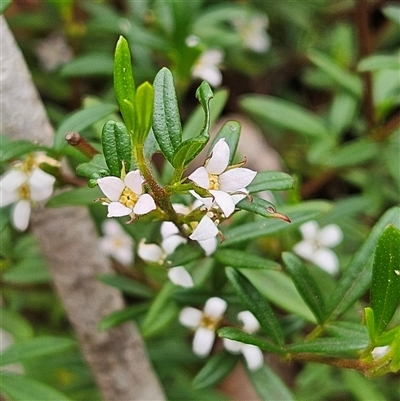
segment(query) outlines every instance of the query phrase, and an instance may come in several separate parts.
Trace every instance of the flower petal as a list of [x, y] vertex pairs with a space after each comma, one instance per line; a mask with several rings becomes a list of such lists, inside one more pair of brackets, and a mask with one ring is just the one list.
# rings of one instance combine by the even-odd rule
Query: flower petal
[[237, 191], [244, 188], [252, 182], [257, 173], [255, 171], [245, 168], [233, 168], [225, 172], [220, 175], [219, 180], [220, 186], [220, 190], [227, 192], [232, 192]]
[[240, 354], [242, 349], [243, 343], [233, 340], [225, 338], [223, 338], [223, 345], [225, 349], [232, 353], [236, 354]]
[[164, 239], [172, 235], [179, 234], [179, 230], [177, 226], [173, 223], [169, 221], [166, 221], [161, 224], [160, 230], [162, 238], [164, 238]]
[[218, 229], [213, 222], [208, 216], [203, 216], [198, 225], [193, 232], [189, 237], [189, 238], [193, 240], [200, 241], [206, 240], [215, 237], [218, 233]]
[[29, 220], [31, 211], [31, 206], [29, 201], [25, 200], [21, 200], [16, 203], [12, 212], [12, 222], [14, 227], [20, 231], [25, 231], [27, 228], [29, 224]]
[[181, 286], [187, 288], [193, 287], [194, 284], [191, 276], [183, 266], [178, 266], [172, 268], [168, 270], [168, 276], [171, 281], [173, 284]]
[[330, 274], [334, 275], [338, 272], [339, 268], [339, 261], [336, 254], [331, 250], [327, 248], [321, 248], [317, 250], [313, 254], [311, 261], [325, 271]]
[[53, 184], [50, 185], [38, 187], [35, 185], [31, 185], [30, 188], [30, 198], [34, 201], [43, 201], [49, 199], [53, 191]]
[[105, 235], [110, 237], [119, 236], [125, 233], [118, 222], [114, 220], [105, 220], [102, 224], [102, 231]]
[[114, 202], [119, 200], [121, 194], [125, 187], [125, 185], [123, 181], [119, 178], [111, 176], [107, 177], [104, 177], [97, 180], [97, 183], [101, 190], [107, 198]]
[[294, 252], [298, 255], [305, 259], [310, 260], [312, 260], [313, 256], [315, 252], [315, 248], [312, 242], [308, 240], [303, 240], [296, 244], [293, 248]]
[[204, 307], [204, 314], [211, 317], [215, 319], [217, 319], [221, 318], [225, 311], [227, 307], [227, 302], [224, 300], [218, 297], [213, 297], [208, 299]]
[[36, 169], [33, 169], [32, 173], [28, 181], [31, 186], [34, 186], [40, 188], [48, 187], [52, 187], [55, 181], [55, 177], [45, 172], [39, 168], [34, 168]]
[[260, 369], [263, 366], [264, 362], [264, 357], [262, 351], [256, 346], [249, 344], [243, 344], [241, 351], [246, 361], [248, 368], [253, 371]]
[[215, 201], [226, 217], [228, 217], [234, 212], [235, 208], [235, 204], [233, 200], [232, 199], [231, 195], [223, 191], [210, 190], [210, 192], [214, 197]]
[[243, 330], [249, 333], [253, 333], [259, 330], [260, 326], [258, 321], [254, 315], [249, 311], [243, 311], [238, 314], [238, 318], [243, 324]]
[[215, 332], [207, 328], [199, 327], [196, 331], [193, 340], [193, 352], [197, 355], [201, 357], [208, 356], [211, 351], [214, 342], [215, 336]]
[[178, 235], [172, 235], [162, 241], [162, 248], [165, 252], [168, 255], [173, 253], [178, 246], [182, 244], [187, 243], [187, 239]]
[[343, 238], [343, 234], [342, 231], [338, 225], [334, 224], [331, 224], [326, 226], [320, 230], [317, 236], [318, 242], [322, 245], [328, 247], [333, 247], [337, 245], [342, 242]]
[[155, 244], [146, 244], [144, 239], [139, 243], [137, 252], [141, 259], [142, 259], [147, 262], [153, 263], [157, 263], [161, 264], [165, 258], [165, 254], [162, 248], [159, 246]]
[[219, 175], [225, 171], [228, 166], [230, 157], [230, 149], [224, 138], [221, 138], [215, 145], [213, 148], [210, 159], [209, 158], [205, 167], [206, 171], [211, 174]]
[[205, 168], [203, 167], [199, 167], [191, 174], [187, 177], [191, 180], [197, 185], [202, 188], [207, 189], [209, 188], [210, 184], [208, 174]]
[[304, 239], [310, 239], [314, 240], [317, 236], [319, 231], [319, 226], [317, 222], [315, 221], [309, 221], [309, 222], [302, 224], [299, 228], [300, 231]]
[[133, 211], [122, 204], [118, 202], [111, 202], [108, 206], [108, 212], [107, 217], [120, 217], [130, 215]]
[[12, 170], [7, 171], [2, 177], [0, 181], [0, 190], [3, 191], [8, 192], [12, 192], [16, 190], [23, 184], [24, 184], [28, 179], [29, 178], [27, 174], [21, 171], [16, 169], [12, 169]]
[[140, 170], [136, 170], [134, 171], [130, 171], [125, 177], [124, 181], [125, 185], [138, 195], [140, 195], [143, 193], [142, 182], [143, 184], [143, 179], [140, 174]]
[[201, 321], [203, 314], [201, 311], [192, 307], [184, 307], [180, 313], [179, 318], [180, 323], [186, 327], [193, 328], [197, 328], [199, 325]]
[[3, 207], [13, 203], [19, 200], [20, 198], [18, 192], [15, 190], [11, 192], [9, 192], [2, 189], [4, 188], [0, 188], [0, 207]]
[[139, 215], [143, 215], [148, 213], [151, 211], [156, 209], [156, 205], [153, 198], [148, 194], [141, 194], [136, 204], [133, 208], [134, 213]]
[[217, 240], [216, 236], [205, 240], [197, 241], [200, 246], [204, 251], [206, 256], [208, 256], [212, 255], [215, 251], [217, 247]]

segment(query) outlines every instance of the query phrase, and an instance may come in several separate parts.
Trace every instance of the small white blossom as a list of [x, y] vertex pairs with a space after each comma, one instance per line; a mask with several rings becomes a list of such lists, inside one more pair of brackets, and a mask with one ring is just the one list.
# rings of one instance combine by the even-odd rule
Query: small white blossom
[[44, 70], [48, 71], [52, 71], [71, 60], [73, 58], [73, 54], [72, 50], [67, 43], [65, 37], [61, 34], [57, 32], [51, 34], [46, 38], [39, 43], [36, 49], [36, 53], [42, 66]]
[[131, 216], [132, 221], [135, 217], [135, 215], [144, 215], [157, 208], [152, 196], [146, 193], [143, 193], [143, 179], [140, 174], [139, 169], [128, 173], [123, 180], [117, 177], [111, 176], [98, 179], [97, 182], [101, 190], [107, 198], [103, 203], [108, 205], [108, 212], [107, 217], [112, 217]]
[[372, 351], [371, 353], [372, 355], [374, 360], [380, 359], [381, 358], [385, 356], [390, 350], [390, 346], [388, 345], [384, 346], [375, 347]]
[[24, 162], [18, 163], [10, 170], [5, 173], [0, 179], [0, 208], [14, 203], [11, 221], [14, 227], [21, 231], [25, 231], [28, 227], [31, 211], [31, 205], [48, 199], [51, 195], [53, 191], [53, 185], [55, 181], [55, 177], [45, 172], [38, 167], [39, 157], [33, 156], [28, 156]]
[[270, 46], [270, 36], [266, 33], [266, 29], [268, 26], [268, 19], [264, 16], [253, 16], [255, 17], [244, 19], [236, 19], [232, 21], [233, 24], [240, 36], [245, 47], [255, 52], [260, 53], [266, 52]]
[[203, 311], [191, 307], [187, 307], [182, 310], [179, 317], [181, 324], [187, 327], [194, 329], [195, 331], [192, 347], [195, 354], [201, 357], [207, 356], [211, 351], [215, 337], [215, 332], [220, 322], [227, 307], [227, 302], [218, 297], [209, 298], [206, 303]]
[[104, 235], [99, 241], [99, 246], [101, 251], [108, 255], [112, 257], [116, 260], [125, 265], [130, 265], [133, 261], [134, 256], [132, 247], [133, 245], [133, 241], [131, 237], [127, 235], [118, 222], [114, 220], [105, 220], [102, 225], [102, 230]]
[[206, 160], [205, 165], [196, 169], [188, 178], [201, 188], [208, 190], [213, 197], [213, 201], [218, 205], [227, 218], [235, 211], [235, 205], [241, 198], [246, 191], [245, 187], [251, 183], [257, 173], [249, 169], [241, 167], [229, 166], [230, 154], [230, 148], [223, 137], [214, 146], [210, 157]]
[[[247, 365], [250, 370], [258, 370], [263, 365], [264, 361], [263, 354], [259, 347], [249, 344], [242, 343], [231, 339], [224, 338], [223, 342], [225, 349], [232, 353], [237, 354], [241, 353], [244, 357], [246, 361]], [[252, 333], [256, 332], [260, 328], [258, 320], [255, 317], [250, 311], [243, 311], [238, 314], [238, 318], [243, 324], [243, 330], [248, 333]]]
[[193, 287], [194, 284], [191, 276], [183, 266], [175, 266], [177, 267], [170, 268], [168, 271], [168, 276], [171, 281], [173, 284], [187, 288]]
[[339, 267], [339, 261], [335, 253], [330, 248], [339, 244], [343, 238], [343, 234], [339, 226], [332, 224], [328, 225], [321, 229], [316, 221], [311, 221], [300, 226], [300, 230], [304, 239], [293, 247], [294, 252], [305, 259], [310, 261], [322, 269], [331, 274], [337, 274]]
[[210, 49], [202, 53], [199, 58], [195, 63], [192, 69], [191, 73], [194, 78], [199, 78], [207, 81], [211, 86], [216, 87], [220, 86], [222, 82], [222, 75], [219, 66], [222, 62], [224, 56], [222, 51], [217, 49]]

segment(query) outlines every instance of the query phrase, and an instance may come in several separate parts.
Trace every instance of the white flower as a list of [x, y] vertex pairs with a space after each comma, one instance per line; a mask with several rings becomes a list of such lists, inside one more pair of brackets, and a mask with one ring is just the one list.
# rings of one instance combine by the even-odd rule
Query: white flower
[[73, 58], [73, 54], [72, 50], [67, 43], [65, 38], [61, 33], [56, 32], [51, 34], [46, 38], [40, 42], [36, 49], [36, 53], [38, 57], [41, 64], [46, 71], [52, 71], [61, 65], [65, 64]]
[[380, 359], [381, 358], [387, 354], [390, 350], [390, 346], [388, 345], [384, 346], [375, 347], [371, 352], [372, 355], [374, 360]]
[[191, 307], [187, 307], [182, 310], [179, 317], [181, 324], [187, 327], [194, 329], [195, 333], [192, 347], [195, 354], [202, 357], [209, 355], [215, 339], [215, 332], [222, 317], [227, 307], [227, 303], [222, 299], [217, 297], [208, 298], [203, 311]]
[[[249, 344], [242, 343], [231, 339], [224, 338], [223, 342], [225, 349], [232, 353], [237, 354], [241, 353], [244, 357], [246, 361], [247, 365], [250, 370], [258, 370], [263, 365], [264, 361], [263, 354], [261, 350], [256, 346]], [[238, 318], [243, 324], [243, 330], [248, 333], [254, 333], [260, 328], [259, 323], [253, 314], [249, 311], [243, 311], [238, 314]]]
[[218, 229], [215, 224], [209, 216], [205, 215], [204, 215], [197, 226], [189, 237], [190, 239], [198, 241], [205, 241], [215, 237], [219, 233]]
[[300, 256], [318, 266], [322, 269], [331, 274], [337, 273], [339, 268], [339, 262], [335, 253], [330, 248], [339, 244], [343, 238], [343, 234], [339, 226], [332, 224], [328, 225], [321, 229], [316, 221], [310, 221], [299, 227], [303, 237], [303, 240], [294, 246], [293, 250]]
[[215, 145], [211, 153], [211, 157], [207, 159], [205, 165], [196, 169], [188, 178], [200, 187], [209, 191], [213, 197], [215, 202], [224, 213], [225, 217], [229, 217], [235, 210], [235, 205], [241, 198], [234, 197], [239, 193], [246, 192], [245, 187], [251, 183], [257, 173], [249, 169], [240, 167], [229, 166], [230, 152], [229, 146], [223, 137]]
[[153, 198], [149, 194], [143, 193], [143, 179], [140, 174], [139, 169], [128, 173], [123, 180], [117, 177], [111, 176], [98, 179], [97, 182], [104, 195], [108, 198], [104, 203], [108, 205], [108, 212], [107, 217], [118, 217], [130, 215], [133, 221], [136, 215], [144, 215], [157, 208]]
[[219, 66], [222, 62], [224, 56], [222, 51], [217, 49], [210, 49], [202, 53], [199, 58], [195, 63], [193, 67], [191, 72], [193, 77], [202, 79], [207, 81], [211, 86], [216, 87], [220, 86], [222, 82], [222, 75]]
[[55, 181], [55, 177], [41, 170], [37, 165], [34, 157], [28, 156], [26, 161], [18, 164], [11, 170], [7, 171], [0, 179], [0, 208], [14, 203], [11, 220], [14, 227], [22, 232], [27, 229], [31, 212], [31, 204], [34, 203], [47, 200], [51, 195], [53, 191], [53, 185]]
[[191, 276], [183, 266], [175, 266], [177, 267], [170, 268], [168, 271], [168, 276], [171, 281], [173, 284], [181, 286], [187, 288], [193, 287], [194, 284]]
[[128, 235], [125, 232], [122, 228], [119, 223], [114, 220], [105, 220], [102, 225], [102, 230], [105, 235], [99, 241], [99, 246], [101, 250], [107, 255], [112, 256], [116, 260], [125, 265], [130, 265], [133, 261], [133, 256], [134, 256], [132, 247], [133, 243], [132, 238]]
[[241, 37], [244, 46], [253, 51], [258, 53], [262, 53], [268, 50], [270, 46], [270, 39], [269, 35], [265, 31], [268, 26], [268, 19], [264, 16], [255, 16], [246, 20], [238, 19], [231, 21]]

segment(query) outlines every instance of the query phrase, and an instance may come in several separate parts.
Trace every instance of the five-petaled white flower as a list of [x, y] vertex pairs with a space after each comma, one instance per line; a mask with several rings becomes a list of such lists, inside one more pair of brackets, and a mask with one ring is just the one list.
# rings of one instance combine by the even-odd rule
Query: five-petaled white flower
[[304, 239], [295, 245], [293, 249], [295, 253], [318, 266], [322, 269], [331, 274], [337, 273], [339, 268], [339, 261], [335, 253], [330, 248], [339, 244], [343, 238], [343, 234], [339, 226], [332, 224], [328, 225], [321, 229], [316, 221], [310, 221], [300, 226], [300, 230]]
[[151, 195], [144, 193], [142, 185], [144, 181], [140, 174], [139, 170], [131, 171], [122, 179], [112, 176], [110, 176], [98, 179], [97, 182], [101, 190], [107, 198], [103, 203], [108, 205], [108, 212], [107, 217], [112, 217], [131, 216], [132, 221], [135, 217], [135, 215], [144, 215], [156, 209], [156, 205]]
[[192, 346], [194, 353], [199, 356], [204, 357], [210, 354], [215, 338], [215, 332], [220, 322], [227, 307], [227, 302], [218, 297], [209, 298], [206, 303], [203, 311], [191, 307], [187, 307], [182, 310], [179, 317], [181, 324], [190, 328], [195, 329], [195, 333]]
[[101, 251], [110, 256], [124, 265], [130, 265], [133, 261], [134, 255], [132, 245], [133, 247], [133, 241], [131, 237], [127, 235], [118, 222], [114, 220], [107, 220], [102, 223], [102, 230], [104, 235], [99, 241], [99, 246]]
[[[264, 361], [263, 354], [259, 347], [249, 344], [242, 343], [231, 339], [224, 338], [223, 342], [225, 349], [232, 353], [237, 354], [241, 353], [244, 357], [246, 361], [247, 365], [250, 370], [258, 370], [263, 365]], [[248, 333], [253, 333], [257, 331], [260, 327], [258, 320], [255, 317], [250, 311], [243, 311], [238, 314], [238, 318], [243, 324], [243, 330]]]
[[214, 201], [222, 211], [225, 217], [229, 217], [235, 210], [235, 204], [241, 199], [234, 197], [239, 193], [246, 193], [245, 187], [251, 183], [257, 173], [249, 169], [241, 167], [229, 166], [230, 154], [230, 148], [223, 137], [214, 146], [210, 157], [206, 160], [205, 165], [196, 169], [188, 178], [201, 188], [208, 190], [214, 199]]
[[266, 33], [266, 29], [268, 26], [268, 19], [264, 16], [253, 16], [255, 17], [244, 19], [236, 19], [232, 21], [234, 26], [238, 32], [242, 40], [244, 46], [253, 51], [258, 53], [262, 53], [268, 50], [270, 46], [270, 36]]
[[192, 77], [202, 79], [207, 81], [211, 86], [216, 87], [220, 86], [222, 82], [222, 75], [219, 66], [222, 62], [224, 55], [222, 51], [217, 49], [210, 49], [203, 52], [195, 63], [191, 71]]
[[41, 201], [47, 200], [51, 195], [53, 191], [53, 185], [55, 181], [55, 177], [45, 172], [38, 167], [35, 156], [28, 156], [24, 162], [16, 164], [13, 169], [6, 172], [0, 180], [0, 207], [14, 204], [11, 221], [14, 227], [22, 232], [27, 229], [31, 212], [31, 205]]

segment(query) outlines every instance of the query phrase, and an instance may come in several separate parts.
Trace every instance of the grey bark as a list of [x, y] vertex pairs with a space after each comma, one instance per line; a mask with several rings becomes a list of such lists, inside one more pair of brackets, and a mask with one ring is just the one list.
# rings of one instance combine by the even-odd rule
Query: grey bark
[[[96, 230], [87, 210], [80, 207], [63, 207], [33, 212], [31, 228], [38, 241], [49, 266], [53, 281], [80, 343], [85, 357], [93, 373], [95, 379], [106, 401], [161, 401], [165, 399], [161, 388], [148, 360], [144, 344], [135, 326], [127, 323], [104, 333], [97, 331], [97, 325], [102, 317], [124, 307], [124, 301], [118, 291], [97, 281], [96, 276], [102, 273], [112, 273], [111, 265], [107, 258], [98, 252]], [[42, 103], [34, 86], [21, 53], [3, 17], [0, 17], [0, 92], [0, 131], [13, 139], [24, 139], [33, 140], [45, 145], [51, 145], [54, 132], [48, 120]]]

